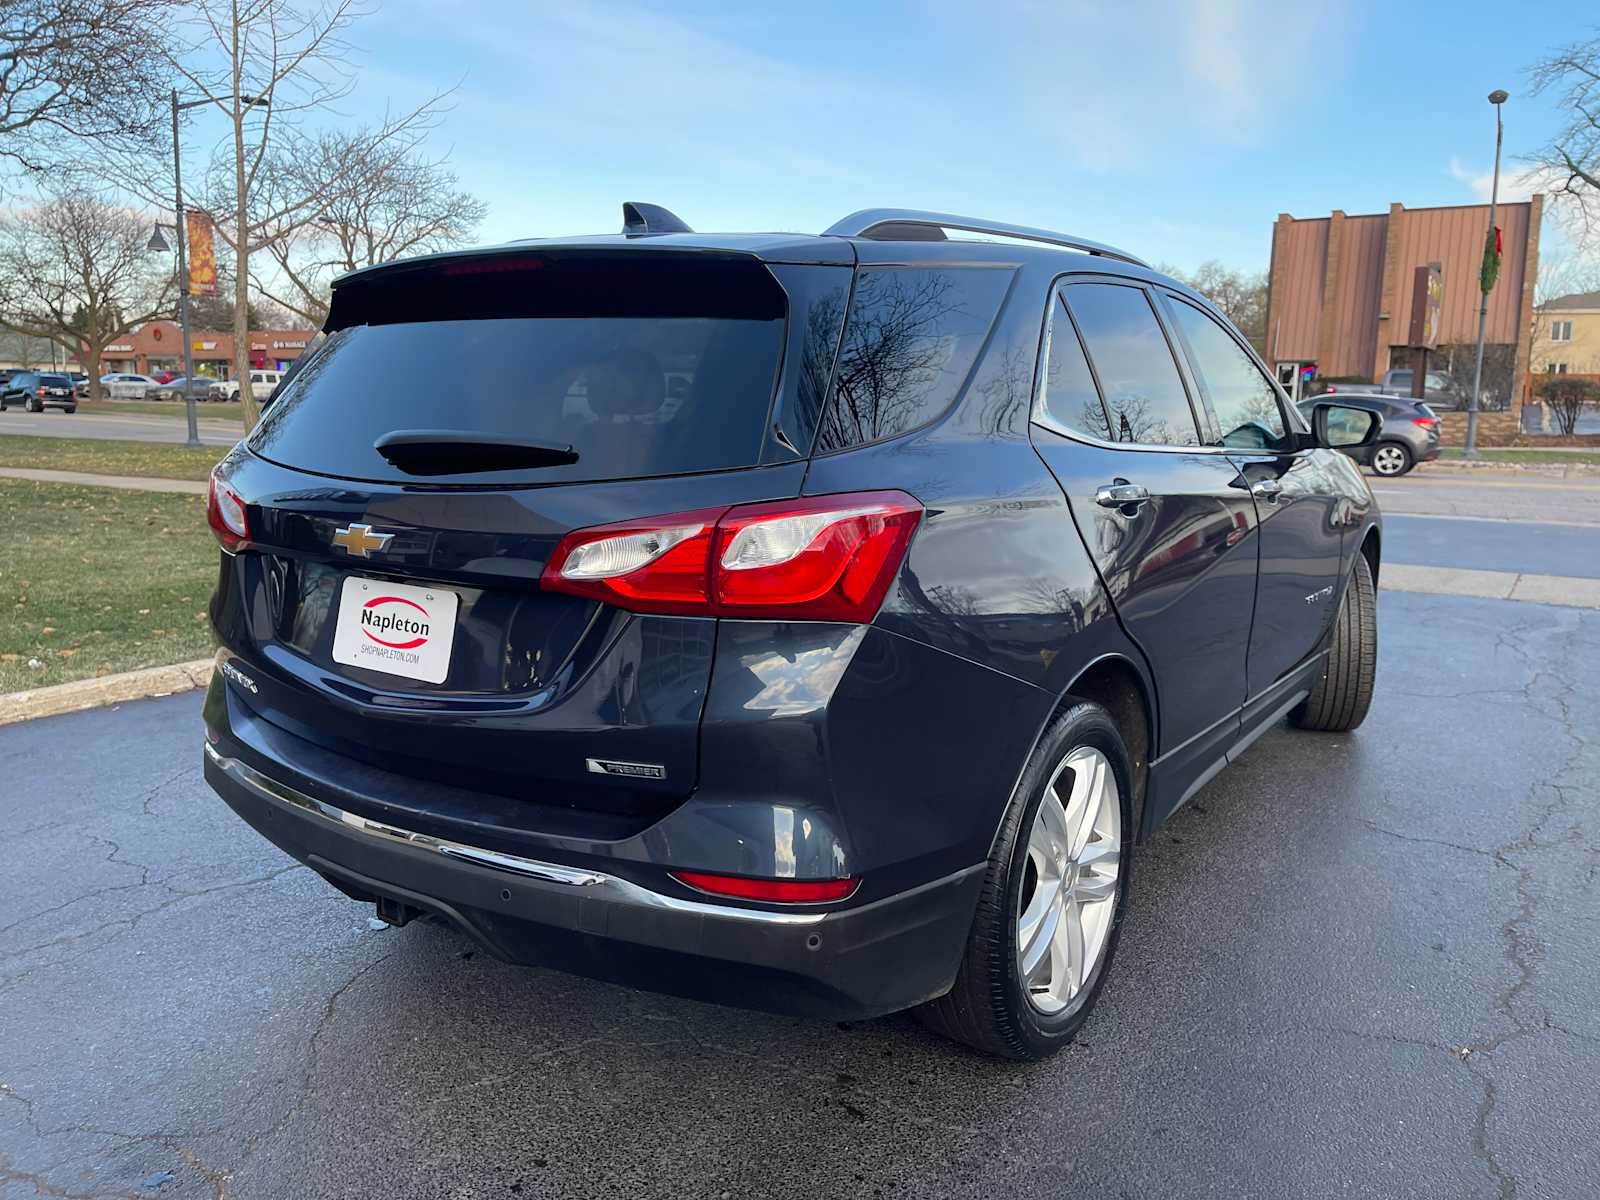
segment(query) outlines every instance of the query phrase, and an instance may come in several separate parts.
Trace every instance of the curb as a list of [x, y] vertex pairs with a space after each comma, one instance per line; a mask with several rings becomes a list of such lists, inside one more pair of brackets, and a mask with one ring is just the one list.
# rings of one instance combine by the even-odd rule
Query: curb
[[41, 717], [50, 716], [150, 697], [162, 696], [208, 686], [213, 668], [213, 658], [110, 675], [41, 688], [0, 695], [0, 726]]

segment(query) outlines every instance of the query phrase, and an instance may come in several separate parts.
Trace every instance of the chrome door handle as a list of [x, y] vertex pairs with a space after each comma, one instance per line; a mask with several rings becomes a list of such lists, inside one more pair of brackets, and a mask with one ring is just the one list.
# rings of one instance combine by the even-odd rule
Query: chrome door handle
[[1282, 483], [1275, 478], [1265, 478], [1252, 483], [1250, 489], [1252, 495], [1269, 501], [1275, 501], [1283, 491]]
[[1127, 506], [1136, 506], [1150, 499], [1150, 493], [1146, 487], [1120, 480], [1111, 484], [1098, 487], [1095, 494], [1096, 503], [1102, 507], [1116, 508]]

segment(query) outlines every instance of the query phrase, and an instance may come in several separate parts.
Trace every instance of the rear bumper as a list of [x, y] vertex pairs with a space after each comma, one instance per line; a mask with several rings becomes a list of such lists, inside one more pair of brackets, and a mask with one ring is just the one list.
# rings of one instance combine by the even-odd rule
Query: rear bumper
[[497, 957], [718, 1003], [835, 1019], [860, 1019], [906, 1008], [944, 993], [953, 981], [982, 883], [983, 863], [871, 904], [822, 911], [761, 909], [689, 899], [658, 892], [613, 872], [542, 861], [437, 838], [368, 820], [274, 779], [209, 744], [205, 746], [205, 779], [239, 815], [269, 840], [356, 899], [398, 902], [458, 926]]

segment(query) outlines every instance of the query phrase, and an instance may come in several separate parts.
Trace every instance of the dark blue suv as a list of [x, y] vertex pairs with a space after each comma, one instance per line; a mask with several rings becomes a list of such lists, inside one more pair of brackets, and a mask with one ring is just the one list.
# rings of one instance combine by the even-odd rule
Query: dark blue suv
[[1234, 329], [1206, 300], [1122, 251], [1062, 234], [928, 213], [878, 209], [849, 216], [822, 235], [696, 235], [664, 209], [626, 205], [624, 234], [435, 255], [358, 271], [336, 283], [325, 338], [213, 476], [208, 517], [224, 551], [211, 613], [222, 647], [205, 710], [207, 780], [263, 836], [398, 926], [418, 916], [451, 923], [501, 957], [726, 1003], [853, 1019], [917, 1005], [933, 1027], [994, 1054], [1038, 1058], [1068, 1042], [1104, 985], [1137, 844], [1255, 738], [1285, 715], [1305, 729], [1350, 730], [1364, 718], [1373, 685], [1380, 516], [1354, 464], [1328, 447], [1371, 440], [1372, 414], [1327, 404], [1299, 414]]

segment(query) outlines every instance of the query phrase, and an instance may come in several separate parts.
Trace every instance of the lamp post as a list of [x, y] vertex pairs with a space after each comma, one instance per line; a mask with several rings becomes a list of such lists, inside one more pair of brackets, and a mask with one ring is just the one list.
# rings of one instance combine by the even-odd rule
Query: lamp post
[[[1488, 289], [1483, 287], [1480, 276], [1480, 308], [1476, 341], [1474, 376], [1467, 417], [1467, 426], [1463, 453], [1466, 458], [1477, 457], [1477, 434], [1478, 416], [1481, 405], [1481, 384], [1488, 300]], [[1486, 98], [1495, 108], [1496, 136], [1488, 230], [1485, 241], [1485, 253], [1487, 256], [1489, 241], [1494, 237], [1503, 128], [1500, 109], [1509, 96], [1504, 89], [1495, 89]]]
[[[190, 295], [186, 248], [186, 232], [181, 181], [181, 156], [179, 136], [179, 111], [232, 99], [234, 94], [180, 102], [175, 87], [171, 92], [171, 115], [175, 194], [175, 231], [179, 288], [179, 316], [183, 350], [186, 413], [188, 429], [187, 447], [194, 448], [202, 446], [198, 434], [189, 310]], [[247, 107], [268, 106], [270, 102], [268, 98], [245, 95], [238, 95]], [[159, 225], [150, 242], [149, 249], [165, 249], [164, 245], [156, 246], [161, 241]]]

